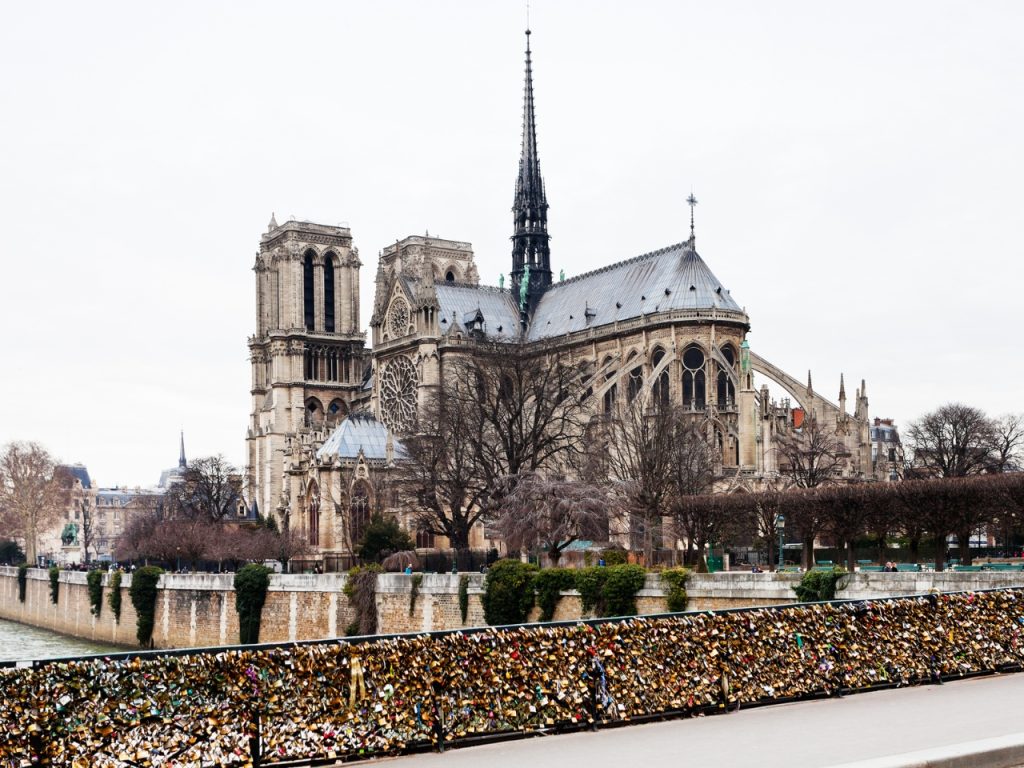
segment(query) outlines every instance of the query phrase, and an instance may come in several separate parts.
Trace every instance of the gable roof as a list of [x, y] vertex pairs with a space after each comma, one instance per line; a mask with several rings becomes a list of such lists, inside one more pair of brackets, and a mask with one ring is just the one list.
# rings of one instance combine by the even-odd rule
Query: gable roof
[[662, 249], [551, 285], [542, 296], [532, 319], [528, 335], [530, 341], [634, 318], [653, 313], [677, 310], [708, 310], [719, 309], [737, 312], [743, 311], [689, 243], [685, 242]]
[[456, 322], [461, 325], [465, 323], [468, 316], [476, 317], [477, 311], [483, 317], [487, 337], [503, 340], [510, 340], [518, 337], [519, 321], [519, 313], [510, 291], [490, 286], [478, 286], [439, 281], [434, 284], [439, 306], [438, 321], [442, 334], [447, 334]]

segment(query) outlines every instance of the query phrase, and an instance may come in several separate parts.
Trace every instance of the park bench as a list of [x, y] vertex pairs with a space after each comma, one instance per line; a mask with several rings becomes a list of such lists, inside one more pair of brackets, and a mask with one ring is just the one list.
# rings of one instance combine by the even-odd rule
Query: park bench
[[859, 571], [864, 572], [882, 572], [884, 566], [878, 565], [859, 565]]
[[898, 563], [896, 567], [898, 572], [919, 572], [921, 569], [918, 564], [914, 563]]
[[953, 566], [953, 572], [979, 572], [982, 570], [982, 566], [972, 565], [960, 565], [958, 564]]

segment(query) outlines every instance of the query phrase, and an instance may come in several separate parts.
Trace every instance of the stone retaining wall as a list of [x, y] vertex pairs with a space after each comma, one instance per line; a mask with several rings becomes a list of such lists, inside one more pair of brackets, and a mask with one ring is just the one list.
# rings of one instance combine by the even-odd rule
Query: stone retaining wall
[[[0, 617], [87, 639], [133, 647], [137, 645], [135, 635], [136, 615], [128, 594], [131, 576], [123, 573], [121, 622], [115, 622], [107, 601], [109, 576], [104, 577], [103, 609], [99, 618], [91, 616], [85, 572], [61, 571], [59, 601], [55, 606], [50, 600], [47, 570], [29, 569], [25, 604], [18, 601], [17, 568], [0, 567]], [[157, 648], [230, 645], [238, 643], [238, 619], [234, 603], [233, 574], [165, 574], [160, 580], [152, 641]], [[355, 616], [344, 593], [345, 574], [299, 575], [273, 574], [262, 616], [260, 639], [265, 642], [285, 642], [342, 637]], [[403, 574], [380, 574], [376, 599], [379, 633], [413, 633], [484, 625], [482, 598], [484, 575], [473, 573], [468, 576], [469, 611], [464, 624], [458, 604], [459, 575], [423, 573], [414, 604], [412, 597], [413, 577]], [[689, 610], [708, 610], [786, 604], [796, 600], [792, 588], [799, 580], [799, 574], [729, 572], [692, 575], [688, 583]], [[849, 576], [836, 597], [864, 599], [939, 591], [966, 591], [1024, 585], [1024, 574], [992, 572], [960, 573], [859, 573]], [[636, 599], [639, 614], [666, 613], [667, 603], [658, 576], [651, 574]], [[584, 618], [579, 594], [572, 591], [564, 593], [553, 618], [557, 621]], [[530, 618], [535, 620], [540, 611], [536, 607]]]

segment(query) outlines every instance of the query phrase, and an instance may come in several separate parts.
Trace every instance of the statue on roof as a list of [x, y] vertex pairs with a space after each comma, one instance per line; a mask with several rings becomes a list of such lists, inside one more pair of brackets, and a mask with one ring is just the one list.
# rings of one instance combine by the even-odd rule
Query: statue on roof
[[505, 277], [503, 273], [499, 274], [499, 281], [498, 283], [499, 289], [504, 289]]
[[523, 276], [520, 285], [520, 309], [525, 310], [526, 306], [530, 277], [530, 267], [527, 263], [524, 268]]

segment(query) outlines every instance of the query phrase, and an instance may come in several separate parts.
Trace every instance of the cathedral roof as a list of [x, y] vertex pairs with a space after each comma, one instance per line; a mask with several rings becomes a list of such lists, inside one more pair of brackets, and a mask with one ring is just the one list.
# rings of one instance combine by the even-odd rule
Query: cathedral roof
[[636, 318], [653, 313], [680, 310], [709, 310], [718, 309], [737, 312], [743, 311], [687, 241], [624, 261], [551, 285], [542, 296], [532, 319], [528, 334], [530, 341]]
[[[316, 453], [318, 459], [335, 456], [342, 459], [355, 459], [361, 450], [366, 459], [386, 461], [388, 457], [387, 445], [388, 439], [388, 428], [368, 413], [353, 413], [343, 420]], [[400, 459], [405, 456], [405, 449], [398, 440], [392, 437], [393, 451], [393, 458]]]
[[443, 334], [447, 334], [454, 324], [453, 319], [464, 329], [467, 316], [476, 316], [477, 312], [482, 315], [485, 326], [485, 332], [488, 337], [503, 340], [510, 340], [518, 337], [519, 327], [519, 313], [510, 291], [494, 287], [469, 285], [449, 282], [435, 282], [435, 289], [439, 306], [438, 320]]

